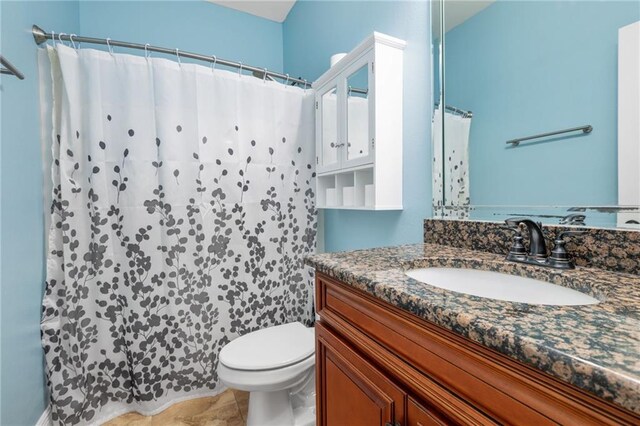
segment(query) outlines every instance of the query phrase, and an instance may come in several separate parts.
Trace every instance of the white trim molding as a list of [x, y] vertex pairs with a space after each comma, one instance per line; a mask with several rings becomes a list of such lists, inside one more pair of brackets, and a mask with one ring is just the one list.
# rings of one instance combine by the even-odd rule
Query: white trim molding
[[51, 413], [51, 409], [50, 405], [47, 405], [47, 406], [35, 425], [36, 426], [52, 426]]

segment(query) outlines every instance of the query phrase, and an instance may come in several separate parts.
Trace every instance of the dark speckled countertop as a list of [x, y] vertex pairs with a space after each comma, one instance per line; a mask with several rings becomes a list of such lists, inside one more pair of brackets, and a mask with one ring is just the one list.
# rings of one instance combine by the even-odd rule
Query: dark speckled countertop
[[[441, 326], [630, 410], [640, 414], [640, 276], [587, 268], [561, 272], [551, 269], [507, 262], [502, 255], [432, 244], [416, 244], [396, 247], [312, 255], [305, 262], [323, 273], [431, 322]], [[539, 279], [572, 288], [589, 294], [600, 300], [600, 304], [577, 306], [554, 306], [532, 305], [487, 299], [441, 289], [415, 280], [405, 275], [404, 270], [429, 266], [456, 267], [490, 270]]]

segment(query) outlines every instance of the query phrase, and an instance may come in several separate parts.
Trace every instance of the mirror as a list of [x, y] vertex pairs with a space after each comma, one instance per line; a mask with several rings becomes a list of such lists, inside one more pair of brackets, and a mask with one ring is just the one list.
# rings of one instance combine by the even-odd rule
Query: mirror
[[640, 229], [640, 3], [633, 1], [471, 1], [445, 0], [434, 4], [433, 13], [435, 80], [436, 105], [433, 118], [434, 209], [436, 217], [500, 221], [515, 215], [531, 216], [546, 223], [560, 223], [567, 215], [578, 213], [580, 225]]
[[369, 103], [368, 96], [369, 92], [368, 77], [368, 62], [347, 78], [347, 154], [348, 160], [367, 156], [369, 152]]
[[338, 163], [338, 157], [339, 147], [337, 122], [338, 124], [337, 97], [337, 88], [333, 87], [322, 95], [321, 99], [322, 105], [322, 156], [322, 166], [329, 166]]

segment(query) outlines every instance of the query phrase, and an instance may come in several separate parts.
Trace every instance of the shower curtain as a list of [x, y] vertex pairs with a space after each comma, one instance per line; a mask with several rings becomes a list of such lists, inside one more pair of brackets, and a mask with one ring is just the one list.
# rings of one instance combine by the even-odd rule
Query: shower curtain
[[[442, 113], [440, 108], [436, 108], [434, 112], [432, 137], [433, 153], [433, 200], [434, 216], [439, 217], [460, 219], [469, 218], [470, 193], [469, 166], [469, 137], [471, 118], [445, 112], [445, 145], [443, 151], [442, 135]], [[447, 204], [443, 206], [443, 192]]]
[[53, 422], [61, 424], [96, 424], [132, 409], [150, 415], [181, 399], [211, 395], [223, 391], [216, 372], [219, 351], [228, 341], [253, 330], [292, 321], [312, 322], [312, 271], [303, 265], [303, 255], [314, 251], [316, 227], [314, 200], [313, 92], [245, 75], [172, 60], [111, 53], [90, 49], [76, 49], [60, 45], [39, 51], [46, 145], [50, 151], [51, 203], [47, 254], [47, 277], [41, 328]]

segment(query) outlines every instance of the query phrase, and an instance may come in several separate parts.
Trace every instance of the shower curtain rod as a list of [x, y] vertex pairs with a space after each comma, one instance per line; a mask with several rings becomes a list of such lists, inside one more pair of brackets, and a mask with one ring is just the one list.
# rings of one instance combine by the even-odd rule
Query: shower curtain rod
[[174, 55], [181, 57], [194, 59], [252, 72], [254, 76], [262, 78], [270, 77], [285, 80], [285, 84], [294, 83], [303, 87], [312, 85], [304, 79], [290, 77], [286, 74], [270, 71], [265, 68], [260, 68], [229, 60], [218, 58], [214, 55], [210, 56], [157, 46], [106, 39], [78, 36], [72, 34], [58, 33], [60, 34], [48, 33], [36, 25], [33, 25], [32, 32], [36, 45], [40, 45], [48, 40], [68, 41], [72, 43], [84, 43], [106, 45], [110, 47], [121, 47]]
[[14, 65], [1, 55], [0, 56], [0, 65], [3, 67], [0, 67], [0, 73], [3, 74], [13, 75], [17, 77], [18, 79], [23, 80], [24, 76]]

